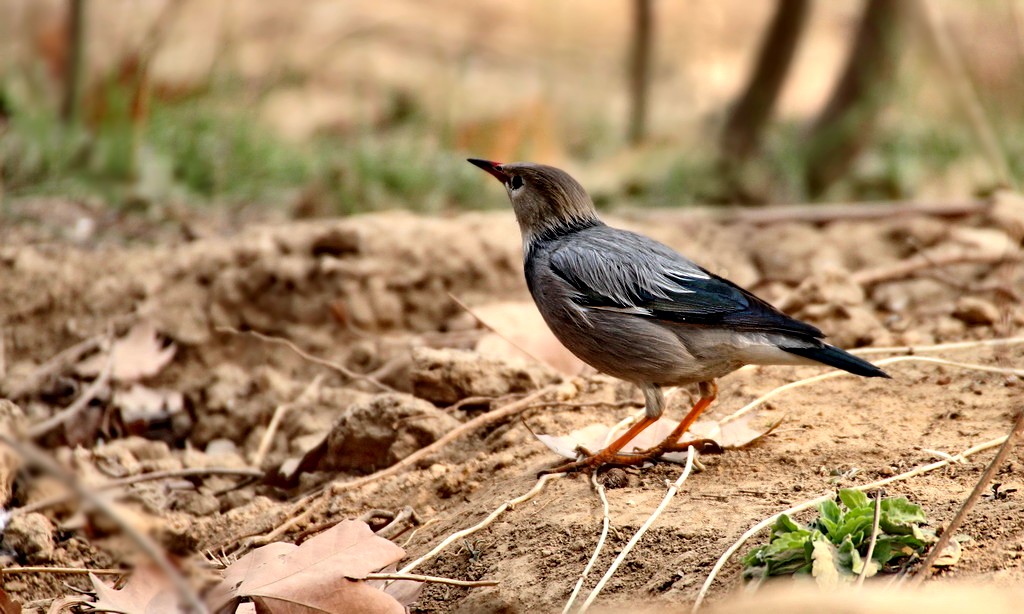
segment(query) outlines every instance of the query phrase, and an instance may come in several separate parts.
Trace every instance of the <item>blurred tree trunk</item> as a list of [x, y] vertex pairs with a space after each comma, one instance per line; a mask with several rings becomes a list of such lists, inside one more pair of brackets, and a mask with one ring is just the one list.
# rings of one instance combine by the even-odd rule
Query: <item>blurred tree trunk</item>
[[778, 0], [774, 16], [760, 47], [754, 68], [744, 90], [730, 111], [720, 136], [720, 150], [729, 163], [741, 163], [758, 149], [763, 129], [771, 115], [790, 68], [792, 59], [802, 35], [811, 4], [810, 0]]
[[631, 144], [638, 144], [644, 140], [646, 133], [647, 114], [654, 40], [653, 26], [654, 18], [653, 0], [633, 0], [633, 26], [631, 36], [628, 73], [630, 102], [628, 128], [628, 139]]
[[65, 86], [61, 108], [61, 116], [63, 123], [68, 124], [77, 122], [81, 114], [81, 107], [84, 82], [85, 60], [86, 10], [86, 0], [70, 0], [69, 5], [68, 37], [69, 59], [65, 79]]
[[901, 40], [909, 7], [901, 0], [868, 0], [861, 20], [856, 38], [845, 68], [827, 104], [810, 129], [805, 154], [808, 195], [813, 198], [820, 196], [847, 171], [856, 157], [869, 142], [872, 137], [877, 120], [892, 94]]

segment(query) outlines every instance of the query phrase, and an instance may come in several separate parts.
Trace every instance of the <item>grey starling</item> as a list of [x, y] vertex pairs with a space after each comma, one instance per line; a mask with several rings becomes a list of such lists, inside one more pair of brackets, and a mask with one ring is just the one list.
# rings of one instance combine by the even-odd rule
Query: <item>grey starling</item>
[[[524, 162], [505, 164], [477, 159], [468, 159], [504, 184], [521, 231], [526, 282], [538, 309], [555, 336], [580, 359], [600, 371], [638, 385], [645, 397], [645, 417], [603, 450], [553, 470], [561, 472], [609, 464], [621, 465], [638, 464], [670, 451], [686, 450], [689, 444], [713, 452], [718, 445], [705, 440], [682, 442], [678, 441], [718, 394], [715, 380], [745, 365], [793, 365], [824, 364], [866, 377], [890, 377], [879, 368], [821, 340], [824, 335], [818, 328], [790, 317], [735, 284], [704, 269], [667, 246], [648, 237], [603, 224], [584, 188], [566, 172], [550, 166]], [[660, 418], [664, 404], [662, 387], [699, 384], [700, 399], [662, 444], [633, 454], [620, 452], [635, 436]]]

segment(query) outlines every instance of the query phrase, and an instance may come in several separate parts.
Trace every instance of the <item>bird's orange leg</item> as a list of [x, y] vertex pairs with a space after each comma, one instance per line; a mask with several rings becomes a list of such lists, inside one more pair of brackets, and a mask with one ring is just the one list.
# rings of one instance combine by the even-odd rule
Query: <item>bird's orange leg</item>
[[694, 446], [696, 450], [705, 453], [721, 453], [722, 449], [720, 445], [710, 439], [700, 439], [683, 442], [678, 441], [687, 431], [704, 411], [712, 404], [717, 397], [718, 389], [717, 384], [713, 381], [701, 383], [700, 391], [701, 396], [690, 411], [684, 418], [663, 441], [656, 446], [642, 451], [638, 451], [635, 455], [652, 460], [665, 453], [679, 451], [686, 451], [689, 446]]
[[[701, 396], [691, 410], [670, 434], [658, 445], [648, 449], [631, 453], [619, 453], [625, 446], [644, 430], [657, 421], [657, 417], [646, 416], [630, 428], [622, 435], [598, 453], [593, 454], [582, 448], [578, 449], [586, 456], [579, 460], [541, 471], [538, 475], [573, 472], [608, 465], [622, 466], [637, 465], [653, 461], [667, 452], [686, 451], [689, 446], [694, 446], [697, 451], [710, 454], [721, 453], [723, 448], [717, 443], [708, 439], [700, 439], [683, 442], [678, 441], [703, 412], [713, 403], [717, 396], [717, 385], [713, 381], [702, 383], [700, 388]], [[661, 397], [658, 391], [658, 413], [660, 414]]]
[[632, 426], [622, 435], [598, 453], [591, 454], [585, 450], [580, 449], [586, 456], [579, 460], [541, 471], [538, 475], [573, 472], [582, 469], [597, 467], [604, 465], [628, 465], [639, 464], [646, 461], [633, 454], [619, 454], [620, 450], [645, 429], [659, 419], [645, 416], [641, 420]]

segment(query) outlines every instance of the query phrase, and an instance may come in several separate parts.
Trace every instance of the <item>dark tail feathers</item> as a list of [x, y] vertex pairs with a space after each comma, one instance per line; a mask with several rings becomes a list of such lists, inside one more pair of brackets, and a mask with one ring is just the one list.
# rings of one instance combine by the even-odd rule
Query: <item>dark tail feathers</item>
[[888, 374], [870, 363], [833, 346], [822, 343], [821, 347], [803, 348], [781, 347], [781, 349], [796, 355], [811, 359], [829, 366], [841, 369], [854, 374], [866, 377], [878, 377], [891, 378]]

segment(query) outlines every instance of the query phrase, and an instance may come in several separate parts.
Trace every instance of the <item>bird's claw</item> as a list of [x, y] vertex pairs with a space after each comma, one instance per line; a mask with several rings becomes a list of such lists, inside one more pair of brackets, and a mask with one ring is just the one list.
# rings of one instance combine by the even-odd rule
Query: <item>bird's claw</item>
[[720, 444], [713, 440], [709, 439], [697, 439], [684, 442], [670, 442], [664, 441], [656, 446], [648, 449], [635, 452], [638, 455], [648, 456], [654, 459], [668, 453], [677, 452], [686, 452], [691, 445], [699, 454], [720, 454], [724, 453], [724, 449]]
[[685, 451], [692, 445], [700, 454], [721, 454], [725, 450], [716, 442], [709, 439], [701, 439], [691, 441], [675, 443], [664, 442], [649, 449], [627, 454], [619, 453], [605, 454], [604, 451], [592, 454], [581, 446], [577, 447], [577, 452], [583, 455], [583, 458], [542, 470], [537, 473], [538, 477], [551, 474], [570, 473], [592, 469], [596, 470], [606, 466], [632, 466], [639, 465], [649, 462], [657, 462], [665, 453]]

